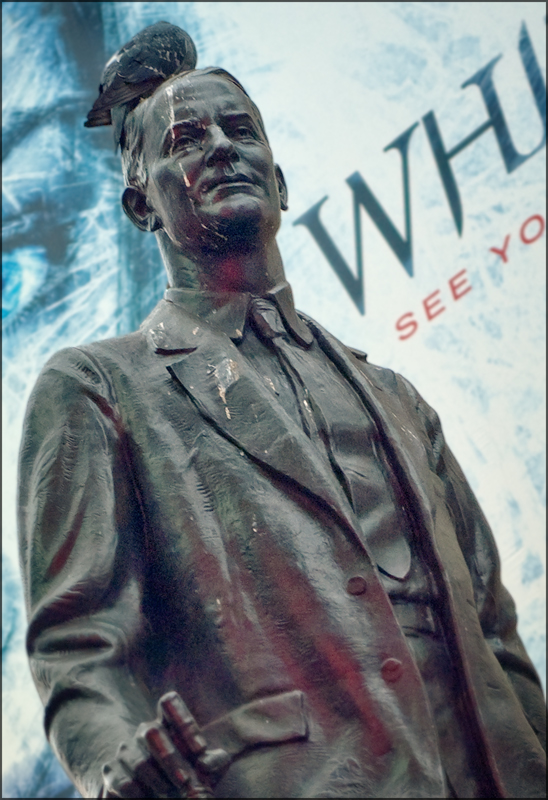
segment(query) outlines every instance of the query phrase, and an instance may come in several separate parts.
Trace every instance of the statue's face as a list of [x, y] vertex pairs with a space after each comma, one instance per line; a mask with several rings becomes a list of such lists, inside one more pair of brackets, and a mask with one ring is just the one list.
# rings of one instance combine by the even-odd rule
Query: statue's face
[[185, 253], [201, 248], [225, 250], [232, 240], [237, 244], [255, 237], [266, 238], [275, 236], [280, 224], [280, 209], [284, 204], [285, 186], [281, 172], [274, 164], [271, 151], [262, 131], [255, 111], [247, 96], [235, 85], [223, 78], [212, 74], [183, 77], [160, 90], [148, 102], [143, 118], [145, 156], [148, 173], [147, 202], [154, 210], [171, 240]]

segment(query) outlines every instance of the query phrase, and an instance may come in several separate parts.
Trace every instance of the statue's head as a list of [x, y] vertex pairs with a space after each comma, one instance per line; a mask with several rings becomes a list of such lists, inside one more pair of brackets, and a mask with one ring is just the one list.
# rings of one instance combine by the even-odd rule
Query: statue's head
[[[280, 211], [287, 208], [287, 192], [281, 169], [275, 164], [259, 110], [238, 81], [224, 69], [211, 67], [204, 69], [184, 69], [149, 87], [144, 98], [136, 97], [111, 109], [117, 139], [120, 145], [126, 188], [122, 201], [125, 212], [140, 230], [161, 231], [181, 253], [190, 256], [198, 251], [222, 252], [253, 245], [254, 240], [274, 237], [280, 225]], [[129, 52], [127, 44], [119, 53]]]
[[280, 223], [280, 210], [287, 207], [285, 183], [280, 169], [275, 165], [259, 111], [237, 81], [224, 71], [210, 69], [193, 71], [171, 79], [161, 85], [151, 97], [141, 103], [126, 117], [121, 142], [123, 164], [127, 187], [123, 196], [124, 209], [132, 221], [143, 230], [162, 230], [182, 252], [192, 251], [196, 246], [224, 250], [230, 240], [239, 247], [252, 236], [276, 234]]

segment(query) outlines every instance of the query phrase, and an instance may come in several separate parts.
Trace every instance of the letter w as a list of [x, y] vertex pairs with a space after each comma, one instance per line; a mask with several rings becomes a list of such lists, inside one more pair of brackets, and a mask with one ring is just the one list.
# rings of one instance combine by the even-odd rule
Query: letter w
[[353, 194], [353, 203], [356, 255], [356, 273], [352, 271], [322, 223], [319, 215], [321, 207], [328, 197], [324, 197], [295, 221], [293, 225], [304, 225], [308, 229], [337, 275], [361, 314], [365, 314], [365, 299], [362, 252], [360, 206], [367, 212], [409, 276], [413, 277], [412, 239], [409, 182], [408, 151], [410, 138], [419, 122], [415, 123], [390, 144], [384, 148], [384, 152], [394, 148], [399, 150], [402, 158], [402, 171], [405, 221], [405, 239], [398, 231], [358, 171], [354, 173], [346, 180]]

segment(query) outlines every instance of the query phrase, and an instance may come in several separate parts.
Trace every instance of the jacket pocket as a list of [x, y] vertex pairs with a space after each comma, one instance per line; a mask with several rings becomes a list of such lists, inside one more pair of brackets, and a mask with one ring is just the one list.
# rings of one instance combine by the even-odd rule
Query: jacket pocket
[[287, 692], [263, 698], [241, 706], [203, 727], [202, 731], [209, 747], [222, 748], [233, 758], [248, 749], [260, 745], [268, 745], [308, 739], [309, 733], [308, 719], [304, 703], [305, 695], [301, 690]]

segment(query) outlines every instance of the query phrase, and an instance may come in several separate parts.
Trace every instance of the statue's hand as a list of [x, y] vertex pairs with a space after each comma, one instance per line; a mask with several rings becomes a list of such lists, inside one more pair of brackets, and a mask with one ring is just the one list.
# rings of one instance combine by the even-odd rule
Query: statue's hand
[[208, 749], [207, 744], [200, 732], [196, 722], [177, 692], [170, 692], [161, 698], [158, 705], [158, 718], [152, 722], [142, 723], [129, 743], [120, 743], [115, 759], [103, 765], [103, 797], [146, 798], [212, 798], [213, 794], [207, 784], [221, 772], [230, 760], [225, 751]]

